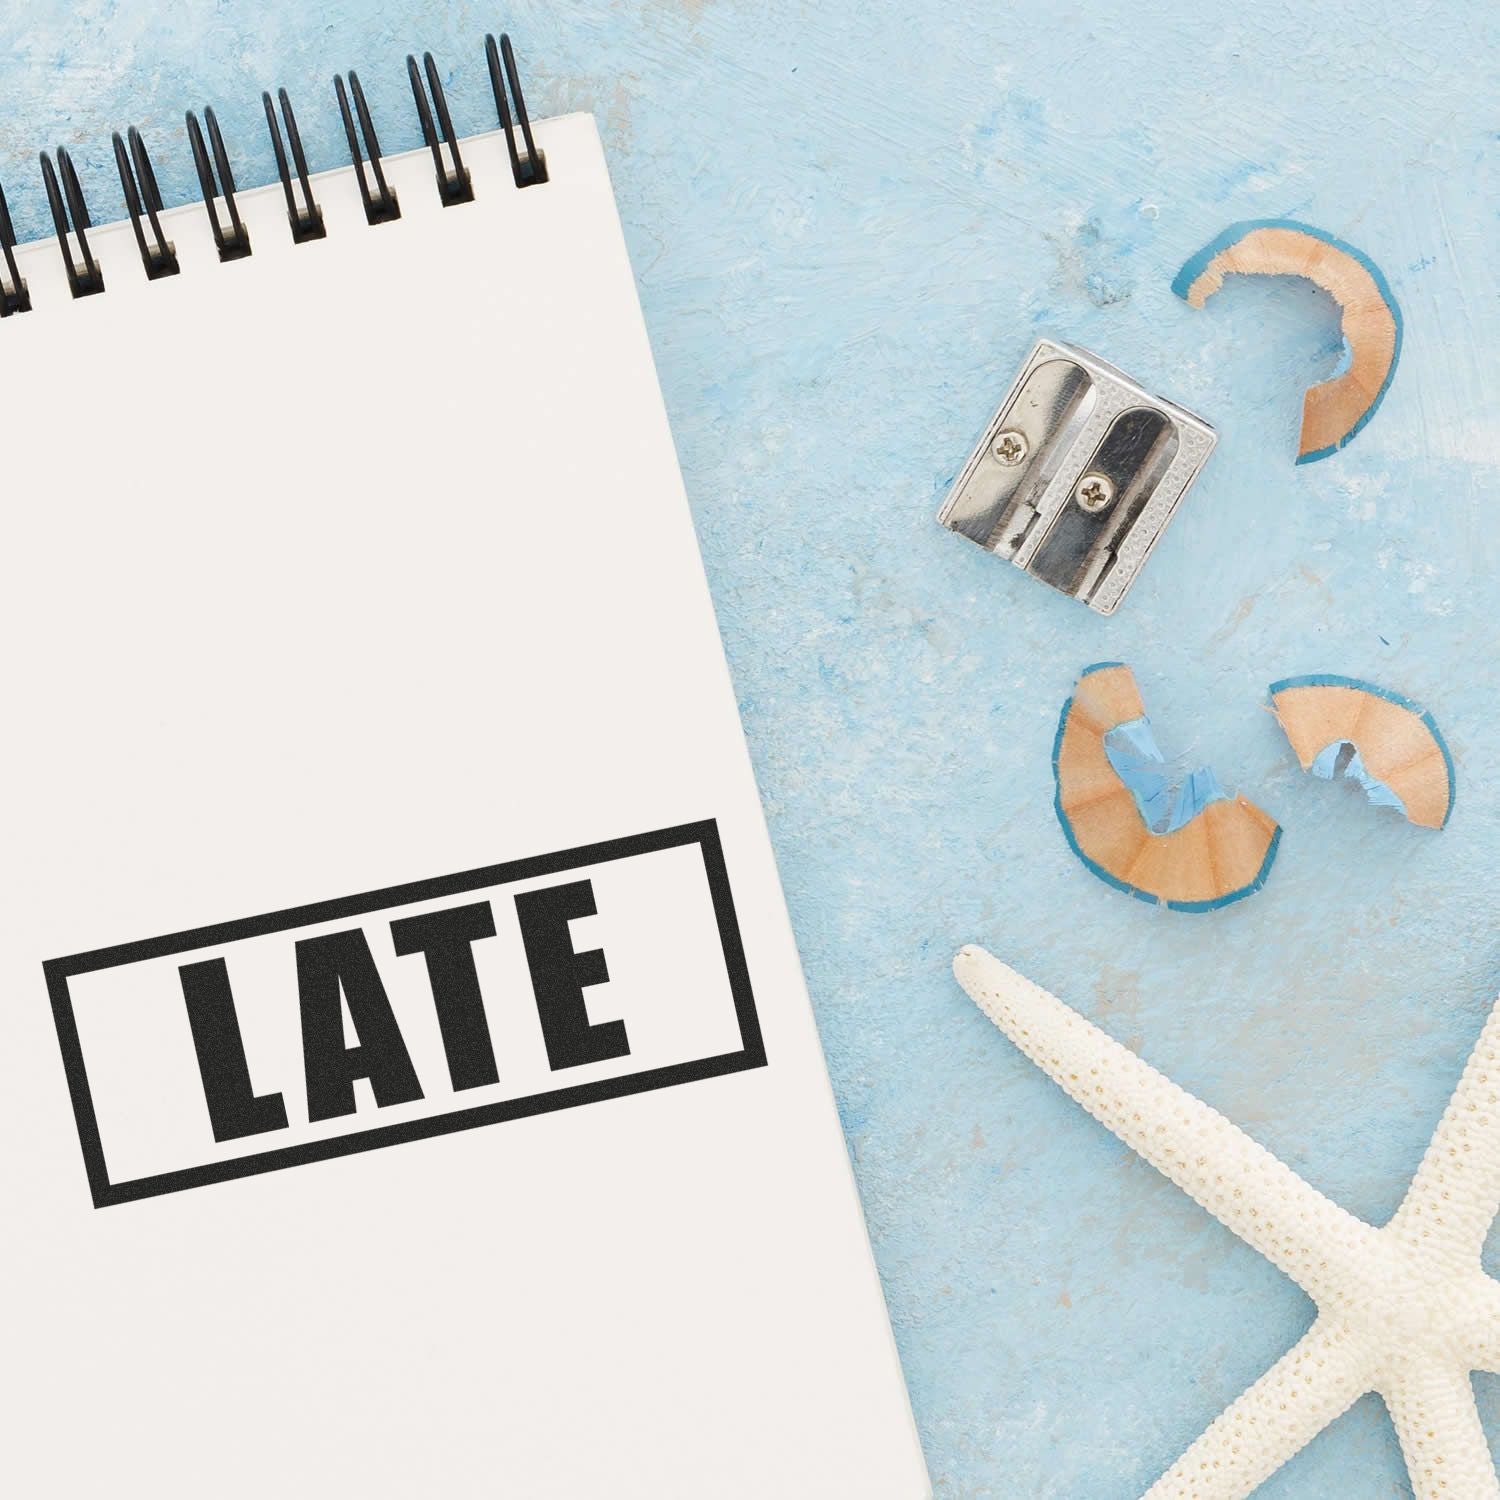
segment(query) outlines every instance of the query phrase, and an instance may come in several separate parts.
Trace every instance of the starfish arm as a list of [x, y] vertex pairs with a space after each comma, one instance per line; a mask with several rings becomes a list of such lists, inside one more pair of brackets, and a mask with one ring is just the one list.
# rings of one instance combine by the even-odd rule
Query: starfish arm
[[1360, 1344], [1342, 1326], [1321, 1317], [1301, 1340], [1221, 1414], [1149, 1490], [1143, 1500], [1242, 1500], [1371, 1388], [1370, 1372]]
[[954, 959], [955, 976], [983, 1011], [1025, 1055], [1107, 1128], [1319, 1301], [1337, 1298], [1361, 1253], [1374, 1243], [1376, 1232], [1324, 1197], [1222, 1115], [1180, 1088], [1056, 998], [977, 947], [968, 946]]
[[1450, 1500], [1451, 1496], [1471, 1500], [1500, 1500], [1500, 1483], [1483, 1433], [1468, 1373], [1456, 1363], [1425, 1360], [1408, 1362], [1381, 1392], [1390, 1410], [1416, 1500]]
[[1487, 1232], [1500, 1206], [1500, 1005], [1493, 1008], [1406, 1195], [1389, 1228], [1398, 1239], [1423, 1253], [1441, 1256], [1453, 1266], [1478, 1258]]

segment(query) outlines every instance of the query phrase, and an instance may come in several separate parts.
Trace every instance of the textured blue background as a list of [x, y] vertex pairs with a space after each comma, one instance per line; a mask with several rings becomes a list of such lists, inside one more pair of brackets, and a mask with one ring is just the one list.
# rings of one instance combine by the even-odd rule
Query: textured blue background
[[[1348, 1208], [1379, 1222], [1394, 1209], [1500, 982], [1496, 734], [1500, 527], [1496, 260], [1500, 247], [1500, 18], [1454, 3], [914, 0], [911, 5], [663, 0], [640, 4], [192, 3], [31, 0], [0, 17], [0, 168], [23, 238], [44, 232], [35, 147], [75, 148], [97, 220], [121, 213], [107, 133], [134, 120], [146, 131], [170, 202], [192, 195], [182, 110], [215, 102], [246, 186], [273, 175], [258, 91], [289, 85], [316, 165], [336, 165], [342, 148], [329, 77], [360, 67], [389, 151], [418, 143], [402, 67], [408, 49], [437, 51], [462, 129], [492, 124], [479, 44], [486, 28], [515, 33], [537, 114], [590, 108], [602, 125], [720, 616], [924, 1442], [939, 1496], [1127, 1497], [1138, 1492], [1309, 1320], [1301, 1293], [1081, 1114], [971, 1009], [947, 973], [956, 945], [982, 940], [1225, 1112]], [[1082, 342], [1219, 425], [1221, 448], [1120, 614], [1105, 622], [937, 528], [932, 512], [1038, 330]], [[1105, 657], [1133, 663], [1165, 746], [1209, 761], [1285, 824], [1284, 852], [1263, 894], [1209, 917], [1157, 913], [1094, 882], [1068, 852], [1053, 819], [1048, 756], [1058, 708], [1082, 664]], [[1353, 241], [1384, 267], [1407, 314], [1404, 360], [1382, 411], [1348, 451], [1294, 470], [1301, 389], [1335, 366], [1337, 318], [1328, 301], [1298, 282], [1241, 282], [1195, 313], [1168, 293], [1179, 263], [1231, 220], [1287, 214]], [[1364, 807], [1354, 790], [1301, 779], [1262, 701], [1269, 680], [1318, 669], [1364, 675], [1425, 701], [1448, 733], [1461, 787], [1450, 830], [1434, 837]], [[1409, 1494], [1384, 1408], [1370, 1397], [1264, 1488], [1273, 1497]], [[1477, 1382], [1491, 1436], [1500, 1435], [1500, 1384]], [[170, 400], [140, 459], [172, 449]], [[262, 416], [243, 415], [240, 442], [275, 441]]]

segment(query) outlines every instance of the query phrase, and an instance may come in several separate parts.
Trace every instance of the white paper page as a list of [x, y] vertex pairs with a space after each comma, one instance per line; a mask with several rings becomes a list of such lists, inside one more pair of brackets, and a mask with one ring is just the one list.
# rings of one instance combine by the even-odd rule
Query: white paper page
[[53, 242], [21, 250], [36, 310], [0, 324], [4, 362], [4, 925], [0, 940], [0, 1189], [7, 1225], [0, 1317], [5, 1490], [23, 1496], [921, 1497], [928, 1488], [772, 861], [593, 121], [576, 115], [538, 127], [552, 181], [516, 191], [500, 136], [465, 144], [477, 201], [442, 209], [425, 152], [387, 162], [402, 219], [368, 227], [350, 171], [317, 178], [328, 238], [293, 246], [279, 185], [240, 195], [254, 255], [221, 266], [199, 205], [165, 215], [183, 273], [148, 284], [127, 224], [92, 232], [107, 291], [71, 301]]

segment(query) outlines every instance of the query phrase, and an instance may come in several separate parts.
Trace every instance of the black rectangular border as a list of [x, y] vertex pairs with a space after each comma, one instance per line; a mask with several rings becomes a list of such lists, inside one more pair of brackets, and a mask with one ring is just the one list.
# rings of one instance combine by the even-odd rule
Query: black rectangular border
[[[47, 960], [43, 966], [94, 1207], [100, 1208], [211, 1184], [761, 1067], [767, 1060], [716, 820], [710, 819], [439, 877]], [[447, 896], [695, 844], [700, 847], [741, 1037], [738, 1051], [388, 1125], [370, 1126], [350, 1134], [118, 1183], [109, 1181], [68, 983], [72, 976]]]

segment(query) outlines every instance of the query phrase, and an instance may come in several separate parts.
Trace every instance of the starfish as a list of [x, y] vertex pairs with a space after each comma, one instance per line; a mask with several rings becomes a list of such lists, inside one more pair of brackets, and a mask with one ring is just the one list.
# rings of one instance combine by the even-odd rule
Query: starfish
[[1500, 1000], [1494, 1007], [1402, 1203], [1386, 1226], [1376, 1228], [1334, 1204], [1218, 1112], [1183, 1090], [1053, 996], [978, 947], [968, 946], [954, 960], [955, 975], [974, 1001], [1026, 1056], [1114, 1134], [1304, 1289], [1319, 1313], [1303, 1338], [1228, 1407], [1149, 1489], [1143, 1500], [1241, 1500], [1364, 1394], [1378, 1391], [1391, 1413], [1416, 1500], [1500, 1500], [1500, 1484], [1484, 1437], [1469, 1377], [1473, 1369], [1500, 1373], [1500, 1285], [1481, 1269], [1482, 1242], [1500, 1206]]

